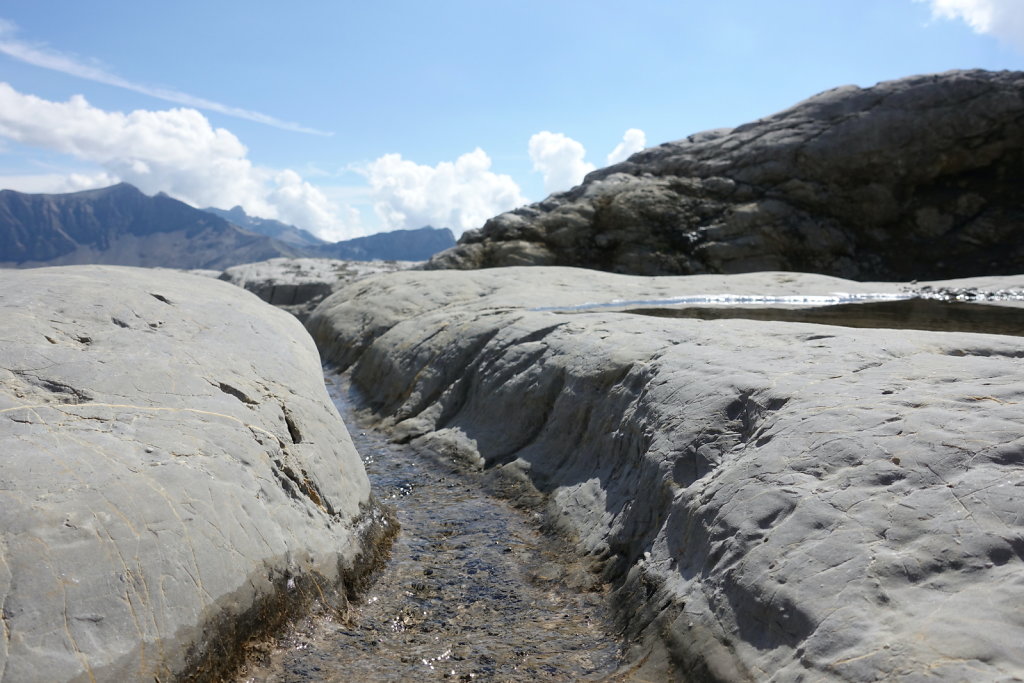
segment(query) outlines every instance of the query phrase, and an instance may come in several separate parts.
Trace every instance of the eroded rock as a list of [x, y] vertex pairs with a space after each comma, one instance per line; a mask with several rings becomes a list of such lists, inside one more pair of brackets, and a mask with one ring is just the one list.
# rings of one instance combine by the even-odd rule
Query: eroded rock
[[186, 274], [115, 267], [85, 266], [0, 272], [0, 596], [3, 636], [0, 640], [0, 679], [13, 681], [213, 679], [236, 663], [246, 639], [266, 634], [313, 603], [344, 609], [347, 590], [375, 563], [378, 544], [387, 536], [361, 463], [323, 385], [316, 349], [294, 318], [225, 283]]
[[1024, 174], [1024, 73], [975, 70], [906, 78], [862, 89], [850, 85], [824, 92], [778, 114], [729, 130], [710, 131], [641, 151], [624, 162], [590, 173], [579, 187], [490, 219], [481, 229], [465, 233], [457, 246], [434, 257], [428, 268], [469, 268], [520, 265], [567, 265], [642, 275], [720, 273], [784, 270], [821, 273], [856, 279], [929, 279], [1017, 273], [1024, 270], [1024, 244], [1018, 237], [1024, 214], [1017, 196]]
[[390, 272], [411, 267], [415, 262], [391, 261], [369, 261], [363, 262], [316, 258], [277, 258], [231, 267], [220, 274], [219, 278], [253, 292], [262, 299], [289, 312], [304, 321], [316, 306], [331, 293], [352, 281], [377, 272]]
[[[625, 311], [652, 300], [696, 294], [821, 294], [911, 289], [793, 273], [645, 278], [560, 268], [507, 268], [468, 272], [404, 272], [362, 281], [325, 300], [307, 324], [327, 358], [350, 370], [379, 419], [400, 440], [423, 441], [490, 468], [516, 473], [547, 494], [547, 517], [602, 566], [604, 578], [614, 581], [627, 635], [637, 643], [637, 656], [667, 648], [680, 674], [715, 680], [1013, 680], [1024, 677], [1024, 620], [1018, 607], [1024, 600], [1024, 434], [1019, 409], [1024, 381], [1019, 337], [974, 333], [862, 328], [765, 320], [654, 317]], [[934, 289], [1019, 290], [1024, 278], [920, 284]], [[579, 308], [617, 299], [618, 308]]]

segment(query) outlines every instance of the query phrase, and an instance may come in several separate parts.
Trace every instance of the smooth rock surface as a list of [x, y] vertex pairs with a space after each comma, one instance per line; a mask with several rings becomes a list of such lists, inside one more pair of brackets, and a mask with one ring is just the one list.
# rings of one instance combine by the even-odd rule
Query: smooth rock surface
[[930, 279], [1024, 272], [1024, 243], [1018, 237], [1024, 217], [1018, 191], [1024, 180], [1024, 72], [957, 71], [887, 82], [863, 89], [849, 85], [824, 92], [778, 114], [728, 130], [710, 131], [641, 151], [624, 162], [590, 173], [579, 187], [490, 219], [480, 230], [465, 232], [457, 246], [434, 257], [429, 268], [472, 268], [519, 265], [565, 265], [644, 275], [752, 272], [770, 270], [814, 272], [855, 279]]
[[0, 681], [214, 679], [235, 661], [246, 638], [263, 635], [315, 601], [337, 609], [346, 605], [346, 590], [374, 560], [373, 540], [384, 533], [361, 462], [325, 390], [316, 350], [298, 321], [227, 283], [186, 274], [116, 267], [84, 266], [0, 272], [0, 626]]
[[[774, 295], [898, 291], [899, 287], [792, 273], [646, 278], [561, 268], [533, 267], [461, 272], [401, 272], [357, 282], [323, 302], [307, 324], [326, 358], [348, 368], [382, 423], [399, 440], [420, 440], [532, 484], [547, 494], [547, 514], [614, 582], [625, 626], [638, 658], [667, 650], [680, 676], [726, 681], [1022, 680], [1024, 672], [1024, 427], [1019, 416], [1024, 377], [1020, 337], [971, 333], [878, 329], [770, 321], [663, 318], [606, 308], [574, 309], [582, 304], [722, 293]], [[1024, 277], [920, 285], [1021, 289]]]
[[220, 279], [251, 291], [265, 301], [288, 311], [301, 320], [305, 320], [315, 307], [329, 295], [349, 282], [372, 274], [410, 268], [417, 263], [404, 261], [348, 261], [318, 258], [276, 258], [269, 260], [235, 266], [227, 269], [219, 275]]

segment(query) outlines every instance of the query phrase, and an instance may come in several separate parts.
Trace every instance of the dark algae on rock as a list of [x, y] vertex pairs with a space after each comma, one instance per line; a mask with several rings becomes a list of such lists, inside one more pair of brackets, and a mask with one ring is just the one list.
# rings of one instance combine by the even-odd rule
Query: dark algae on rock
[[912, 280], [1020, 273], [1024, 268], [1024, 241], [1019, 238], [1024, 215], [1018, 192], [1024, 180], [1024, 72], [954, 71], [881, 83], [871, 88], [841, 87], [820, 94], [779, 113], [738, 127], [701, 133], [636, 153], [624, 162], [594, 171], [576, 188], [490, 219], [480, 230], [465, 233], [457, 246], [434, 257], [431, 268], [473, 268], [518, 265], [565, 265], [644, 275], [673, 275], [781, 270], [813, 272], [861, 280]]

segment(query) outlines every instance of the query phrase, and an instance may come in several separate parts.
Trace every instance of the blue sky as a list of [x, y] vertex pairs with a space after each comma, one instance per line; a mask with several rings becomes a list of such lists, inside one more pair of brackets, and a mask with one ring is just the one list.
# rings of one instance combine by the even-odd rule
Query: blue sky
[[163, 191], [198, 206], [241, 204], [252, 214], [278, 218], [335, 239], [431, 223], [460, 231], [481, 225], [487, 217], [578, 183], [584, 173], [633, 151], [710, 128], [734, 126], [775, 112], [823, 90], [957, 68], [1024, 69], [1024, 0], [736, 0], [653, 2], [456, 0], [379, 2], [226, 0], [161, 3], [114, 0], [5, 0], [0, 6], [0, 187], [33, 192], [64, 192], [128, 180], [150, 194]]

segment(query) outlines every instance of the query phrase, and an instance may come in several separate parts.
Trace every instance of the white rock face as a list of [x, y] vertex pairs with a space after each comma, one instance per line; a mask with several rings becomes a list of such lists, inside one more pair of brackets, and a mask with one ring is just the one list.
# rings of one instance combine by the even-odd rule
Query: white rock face
[[275, 627], [315, 598], [344, 607], [346, 585], [373, 560], [368, 543], [379, 530], [363, 466], [324, 388], [316, 349], [295, 318], [226, 283], [186, 274], [115, 267], [85, 266], [0, 272], [0, 596], [3, 636], [0, 640], [0, 679], [5, 681], [166, 680], [181, 675], [216, 676], [237, 654], [238, 643]]
[[[385, 425], [400, 439], [424, 439], [493, 466], [523, 473], [548, 496], [548, 514], [603, 566], [629, 619], [627, 634], [666, 648], [679, 673], [715, 680], [1017, 680], [1024, 672], [1024, 425], [1019, 418], [1024, 372], [1020, 337], [973, 333], [861, 328], [767, 320], [670, 318], [623, 312], [637, 305], [573, 310], [581, 304], [731, 292], [775, 295], [899, 291], [901, 287], [787, 273], [645, 278], [560, 268], [532, 267], [460, 272], [405, 272], [365, 279], [326, 299], [307, 324], [325, 355], [351, 371]], [[945, 284], [1020, 289], [1023, 277]]]

